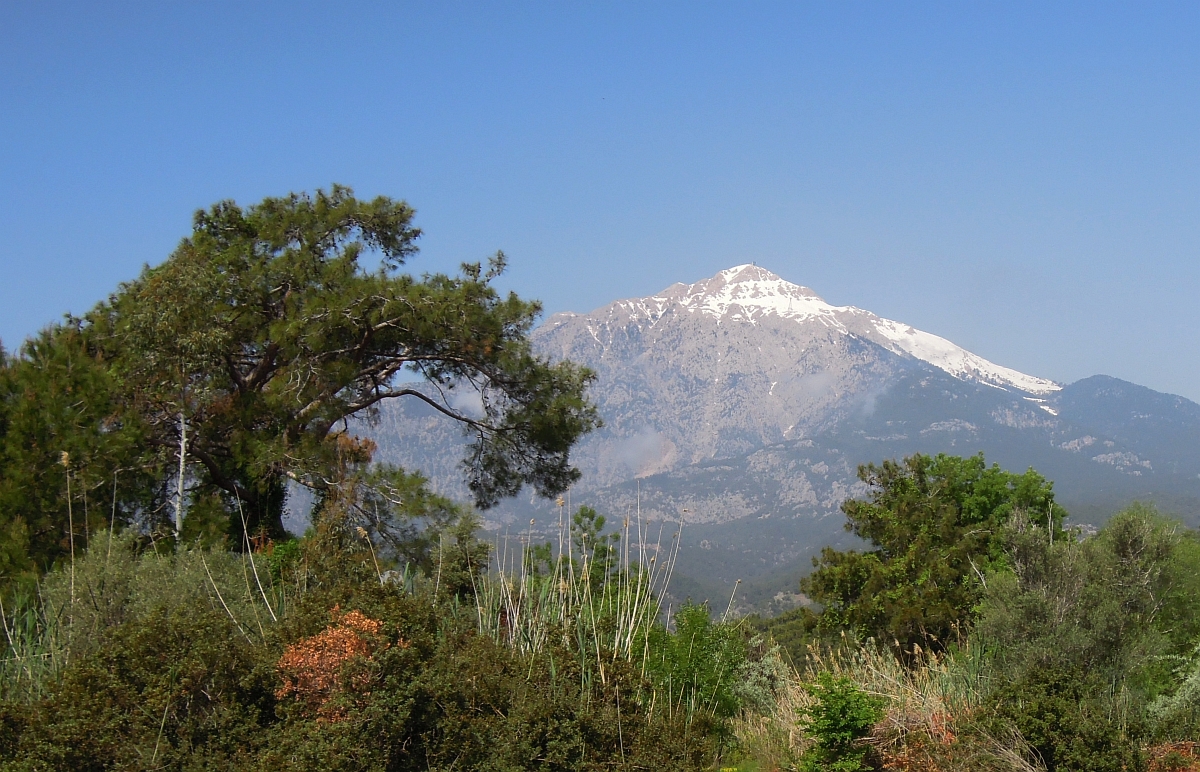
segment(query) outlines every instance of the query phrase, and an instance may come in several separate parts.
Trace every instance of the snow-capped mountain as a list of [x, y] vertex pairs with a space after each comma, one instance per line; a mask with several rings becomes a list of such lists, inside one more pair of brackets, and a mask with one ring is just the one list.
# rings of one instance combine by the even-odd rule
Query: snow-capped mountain
[[987, 386], [1024, 401], [1024, 412], [1052, 411], [1044, 399], [1061, 389], [1059, 384], [994, 364], [942, 338], [858, 308], [828, 304], [809, 288], [793, 284], [756, 265], [740, 265], [693, 284], [676, 284], [651, 297], [618, 301], [587, 314], [556, 314], [534, 333], [535, 345], [543, 352], [589, 365], [600, 375], [593, 391], [608, 428], [580, 446], [578, 456], [594, 485], [603, 485], [752, 451], [765, 445], [807, 437], [869, 410], [900, 374], [912, 371], [945, 373], [967, 384]]
[[[694, 284], [675, 284], [650, 297], [617, 301], [586, 314], [555, 314], [531, 335], [542, 354], [585, 364], [598, 374], [591, 392], [606, 425], [575, 447], [572, 460], [584, 473], [571, 498], [615, 517], [640, 511], [645, 519], [687, 521], [678, 572], [687, 592], [702, 598], [714, 584], [781, 571], [803, 571], [807, 554], [843, 537], [840, 503], [866, 491], [855, 477], [858, 465], [918, 453], [986, 454], [987, 459], [1019, 472], [1031, 466], [1056, 482], [1060, 503], [1079, 518], [1097, 521], [1132, 499], [1157, 499], [1168, 510], [1200, 525], [1200, 405], [1100, 375], [1066, 386], [990, 362], [938, 336], [854, 307], [829, 305], [814, 292], [752, 264], [736, 266]], [[440, 491], [465, 500], [461, 476], [462, 439], [456, 428], [425, 405], [402, 403], [387, 406], [374, 435], [386, 460], [425, 472]], [[550, 514], [549, 504], [523, 497], [485, 514], [492, 526]]]
[[[1061, 385], [1050, 380], [1029, 375], [992, 363], [940, 337], [852, 306], [834, 306], [827, 303], [811, 289], [791, 283], [755, 264], [743, 264], [720, 272], [713, 277], [689, 285], [678, 282], [657, 295], [643, 299], [620, 301], [586, 316], [593, 318], [624, 313], [630, 322], [644, 321], [652, 325], [676, 308], [714, 318], [719, 325], [722, 321], [757, 325], [765, 316], [788, 320], [801, 324], [815, 324], [843, 334], [854, 335], [878, 344], [894, 353], [907, 355], [932, 365], [962, 380], [1039, 395], [1050, 394], [1061, 389]], [[552, 327], [578, 315], [564, 314], [550, 320], [547, 327]]]

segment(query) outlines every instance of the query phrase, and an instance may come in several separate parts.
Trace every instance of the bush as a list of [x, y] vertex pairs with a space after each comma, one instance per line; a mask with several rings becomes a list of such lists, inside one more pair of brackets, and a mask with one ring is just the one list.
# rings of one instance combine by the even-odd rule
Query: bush
[[[1055, 684], [1062, 673], [1087, 673], [1090, 691], [1077, 696], [1094, 702], [1094, 713], [1104, 713], [1118, 726], [1145, 722], [1148, 705], [1179, 681], [1171, 666], [1180, 663], [1180, 650], [1197, 621], [1197, 598], [1180, 552], [1181, 539], [1177, 527], [1144, 508], [1135, 507], [1117, 515], [1094, 538], [1049, 540], [1047, 532], [1021, 517], [1014, 518], [1005, 537], [1010, 569], [990, 574], [979, 620], [973, 635], [976, 645], [991, 652], [997, 680], [1011, 684]], [[1186, 715], [1187, 688], [1175, 692], [1185, 697], [1169, 705], [1160, 699], [1162, 718]]]
[[740, 632], [730, 625], [712, 622], [707, 606], [688, 603], [676, 613], [674, 633], [658, 628], [651, 632], [648, 642], [647, 670], [658, 689], [676, 710], [682, 709], [688, 717], [705, 716], [720, 720], [735, 716], [740, 706], [735, 679], [746, 661], [746, 644]]
[[1048, 772], [1135, 772], [1146, 767], [1140, 748], [1144, 732], [1137, 722], [1123, 723], [1107, 701], [1098, 697], [1105, 689], [1090, 676], [1078, 670], [1037, 668], [1029, 672], [1020, 681], [1003, 686], [992, 698], [991, 733], [1002, 737], [1006, 726], [1014, 727], [1037, 755], [1030, 762], [1041, 761]]
[[106, 631], [93, 652], [68, 666], [48, 697], [30, 706], [13, 730], [6, 770], [94, 770], [240, 766], [253, 751], [274, 715], [272, 651], [243, 637], [225, 614], [194, 603], [155, 611]]
[[979, 573], [1003, 562], [1002, 528], [1017, 512], [1034, 512], [1057, 533], [1063, 510], [1055, 507], [1052, 485], [1031, 469], [1020, 476], [1004, 471], [997, 464], [987, 467], [982, 454], [968, 458], [917, 454], [901, 461], [859, 466], [859, 480], [868, 486], [867, 500], [848, 499], [841, 506], [847, 518], [846, 528], [872, 545], [870, 551], [837, 551], [827, 546], [813, 561], [815, 570], [800, 583], [803, 592], [822, 606], [820, 626], [832, 630], [848, 629], [895, 647], [905, 658], [917, 659], [922, 651], [944, 651], [971, 622], [983, 588], [979, 580]]
[[308, 593], [283, 626], [289, 650], [331, 630], [329, 608], [353, 609], [382, 624], [367, 637], [373, 639], [370, 656], [344, 660], [346, 669], [325, 710], [316, 710], [299, 694], [280, 701], [279, 722], [256, 762], [263, 770], [337, 769], [341, 770], [472, 769], [600, 770], [619, 765], [635, 768], [678, 770], [701, 769], [714, 753], [709, 739], [682, 720], [640, 698], [649, 691], [635, 668], [620, 660], [605, 663], [604, 678], [582, 667], [576, 653], [553, 641], [536, 654], [526, 654], [479, 632], [473, 611], [420, 591], [412, 594], [374, 582], [340, 584]]
[[261, 557], [200, 549], [181, 549], [175, 553], [160, 541], [159, 548], [127, 531], [115, 536], [103, 532], [93, 535], [93, 548], [79, 557], [73, 569], [64, 566], [43, 576], [36, 595], [6, 599], [8, 650], [0, 665], [0, 698], [26, 702], [41, 699], [69, 663], [80, 661], [111, 642], [108, 637], [120, 626], [187, 609], [206, 609], [224, 615], [234, 626], [234, 634], [262, 641], [283, 598], [282, 588], [273, 584]]
[[838, 772], [855, 772], [872, 768], [866, 763], [872, 749], [862, 742], [883, 716], [884, 700], [861, 691], [848, 677], [835, 677], [827, 672], [821, 672], [816, 682], [805, 686], [807, 690], [817, 701], [805, 710], [802, 726], [815, 740], [800, 760], [803, 772], [824, 772], [829, 769]]
[[743, 619], [743, 623], [758, 633], [768, 634], [774, 643], [779, 645], [786, 658], [798, 667], [806, 660], [809, 646], [822, 641], [823, 637], [832, 639], [836, 634], [830, 635], [830, 631], [820, 628], [821, 616], [811, 608], [802, 606], [797, 608], [788, 610], [774, 617], [764, 617], [753, 615]]

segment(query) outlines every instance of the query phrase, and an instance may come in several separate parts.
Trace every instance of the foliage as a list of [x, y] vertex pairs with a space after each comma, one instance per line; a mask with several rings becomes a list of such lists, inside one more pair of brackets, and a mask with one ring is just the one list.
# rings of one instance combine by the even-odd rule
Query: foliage
[[[557, 638], [534, 654], [480, 633], [473, 609], [436, 588], [436, 575], [408, 584], [379, 580], [362, 549], [318, 531], [305, 538], [289, 569], [306, 574], [286, 606], [276, 605], [277, 621], [259, 607], [264, 635], [241, 620], [256, 589], [252, 574], [239, 601], [231, 572], [219, 571], [217, 582], [186, 592], [194, 566], [239, 568], [249, 557], [211, 551], [161, 556], [117, 539], [112, 554], [94, 548], [76, 568], [77, 592], [106, 564], [111, 596], [125, 599], [103, 625], [80, 625], [70, 659], [39, 695], [0, 703], [0, 769], [385, 769], [498, 769], [595, 770], [612, 768], [701, 769], [714, 754], [713, 735], [700, 723], [657, 707], [649, 686], [629, 660], [607, 660], [602, 679]], [[58, 583], [63, 572], [55, 570], [42, 583]]]
[[[995, 719], [1017, 729], [1049, 769], [1142, 769], [1141, 744], [1153, 731], [1170, 736], [1189, 732], [1186, 704], [1187, 685], [1169, 667], [1198, 621], [1195, 569], [1200, 568], [1178, 526], [1159, 517], [1152, 509], [1136, 506], [1117, 515], [1093, 538], [1050, 541], [1046, 533], [1017, 516], [1006, 526], [1005, 538], [1008, 567], [989, 576], [975, 637], [991, 650], [999, 687], [990, 700]], [[1185, 698], [1167, 708], [1181, 694]]]
[[986, 464], [982, 455], [962, 459], [941, 454], [932, 458], [924, 455], [859, 467], [859, 478], [870, 487], [869, 500], [848, 500], [841, 506], [848, 519], [847, 528], [874, 546], [869, 552], [824, 550], [813, 562], [817, 569], [802, 582], [803, 591], [824, 607], [821, 624], [828, 629], [851, 628], [913, 655], [916, 647], [926, 650], [943, 650], [964, 628], [983, 590], [979, 577], [1003, 560], [1001, 527], [1016, 512], [1023, 511], [1045, 523], [1061, 538], [1062, 509], [1053, 506], [1052, 485], [1031, 469], [1020, 476]]
[[1164, 671], [1172, 685], [1155, 696], [1148, 710], [1158, 732], [1167, 738], [1178, 740], [1200, 736], [1200, 631], [1196, 630], [1200, 622], [1197, 603], [1200, 598], [1200, 536], [1193, 530], [1181, 535], [1172, 556], [1170, 567], [1171, 584], [1159, 616], [1159, 625], [1168, 639], [1169, 653], [1158, 660], [1157, 675], [1162, 676]]
[[[160, 445], [175, 446], [180, 412], [194, 426], [190, 448], [208, 482], [245, 501], [252, 511], [288, 475], [318, 489], [338, 449], [327, 441], [343, 418], [360, 413], [369, 416], [381, 400], [405, 396], [426, 400], [473, 432], [469, 481], [481, 504], [490, 504], [528, 482], [545, 495], [554, 495], [576, 478], [566, 459], [571, 443], [595, 423], [594, 412], [581, 395], [589, 374], [569, 364], [551, 365], [531, 354], [526, 336], [540, 307], [511, 295], [502, 299], [489, 284], [505, 267], [499, 254], [485, 275], [478, 265], [465, 266], [462, 277], [431, 276], [419, 281], [397, 271], [416, 250], [411, 207], [382, 197], [366, 202], [337, 185], [327, 193], [271, 199], [245, 209], [225, 201], [197, 214], [193, 231], [166, 263], [127, 285], [86, 318], [98, 347], [113, 346], [117, 366], [136, 387], [139, 414], [148, 417]], [[483, 396], [483, 416], [476, 419], [394, 379], [404, 369], [413, 370], [445, 390], [475, 385]], [[373, 249], [381, 258], [378, 270], [370, 270], [360, 262]], [[267, 527], [274, 527], [278, 512], [262, 512]], [[247, 520], [252, 531], [260, 524], [252, 514]]]
[[740, 707], [736, 680], [746, 660], [745, 640], [739, 632], [729, 625], [713, 622], [707, 606], [687, 603], [675, 615], [673, 632], [658, 627], [651, 631], [648, 642], [649, 655], [646, 660], [646, 669], [665, 697], [670, 710], [687, 715], [709, 715], [721, 719], [733, 717]]
[[618, 550], [620, 539], [620, 532], [604, 533], [606, 518], [591, 507], [581, 506], [572, 517], [570, 530], [574, 553], [580, 556], [593, 592], [598, 591], [612, 572], [617, 569], [620, 562]]
[[[568, 362], [552, 363], [533, 354], [527, 337], [541, 306], [496, 291], [492, 283], [506, 267], [501, 253], [486, 268], [467, 263], [459, 276], [402, 274], [420, 234], [407, 203], [381, 197], [365, 202], [340, 185], [327, 191], [269, 199], [244, 208], [226, 200], [196, 214], [193, 231], [162, 265], [147, 268], [86, 315], [52, 326], [5, 362], [0, 378], [0, 569], [9, 578], [27, 576], [70, 554], [79, 534], [97, 528], [111, 498], [113, 519], [154, 527], [174, 514], [172, 483], [182, 454], [187, 495], [204, 522], [190, 532], [208, 538], [218, 509], [235, 549], [260, 532], [279, 540], [286, 479], [307, 486], [371, 528], [390, 520], [403, 526], [414, 518], [454, 521], [449, 503], [423, 492], [424, 480], [402, 470], [371, 467], [373, 446], [347, 436], [348, 418], [374, 419], [381, 401], [405, 397], [424, 401], [473, 437], [464, 465], [477, 505], [488, 506], [530, 484], [540, 495], [555, 496], [578, 477], [568, 460], [571, 445], [600, 421], [583, 394], [592, 374]], [[478, 414], [458, 409], [457, 391], [477, 391], [482, 407]], [[68, 504], [82, 502], [86, 521], [79, 530], [68, 524]], [[400, 378], [405, 371], [425, 381], [423, 387]], [[65, 496], [68, 474], [75, 483], [74, 498]], [[58, 468], [62, 451], [69, 452], [70, 464]]]
[[0, 696], [20, 703], [40, 700], [72, 663], [90, 655], [103, 644], [107, 631], [157, 615], [183, 613], [183, 609], [206, 608], [229, 619], [240, 639], [261, 642], [272, 619], [285, 609], [291, 591], [285, 582], [273, 580], [261, 556], [220, 551], [192, 550], [171, 551], [127, 532], [115, 535], [105, 531], [95, 535], [92, 549], [81, 553], [75, 564], [62, 567], [43, 577], [36, 595], [17, 596], [17, 605], [8, 604], [4, 620], [8, 651], [0, 666]]
[[840, 636], [830, 645], [814, 643], [777, 690], [775, 709], [761, 714], [743, 714], [734, 723], [739, 746], [747, 757], [760, 760], [762, 769], [796, 769], [803, 754], [817, 739], [805, 728], [807, 715], [818, 705], [811, 686], [825, 674], [850, 683], [858, 691], [882, 699], [883, 713], [865, 740], [879, 755], [865, 760], [897, 772], [927, 772], [968, 770], [986, 772], [1034, 772], [1036, 766], [1025, 761], [1026, 744], [1019, 734], [1002, 725], [993, 734], [973, 720], [983, 708], [992, 683], [988, 657], [979, 648], [966, 646], [943, 654], [925, 654], [919, 659], [902, 661], [891, 648]]
[[842, 772], [857, 772], [868, 769], [866, 758], [871, 749], [863, 741], [883, 715], [884, 700], [861, 691], [848, 677], [835, 677], [828, 672], [821, 672], [815, 682], [807, 685], [807, 689], [816, 701], [804, 711], [804, 728], [813, 738], [813, 743], [801, 759], [801, 769], [807, 772], [822, 772], [827, 769]]
[[[586, 676], [605, 680], [607, 663], [619, 660], [644, 668], [648, 643], [662, 612], [661, 598], [672, 569], [679, 542], [664, 550], [661, 543], [651, 545], [639, 538], [638, 553], [616, 556], [607, 548], [618, 541], [600, 531], [605, 522], [589, 508], [582, 508], [568, 527], [560, 529], [557, 552], [550, 544], [523, 551], [519, 568], [513, 567], [507, 549], [499, 555], [499, 570], [480, 577], [475, 602], [480, 633], [522, 651], [538, 654], [556, 643], [571, 653]], [[630, 524], [625, 522], [625, 544], [630, 544]]]
[[131, 416], [121, 416], [116, 379], [105, 361], [87, 348], [79, 331], [69, 327], [51, 327], [23, 344], [19, 356], [10, 357], [0, 352], [0, 588], [17, 580], [29, 581], [50, 568], [54, 562], [86, 547], [91, 533], [132, 520], [138, 512], [156, 512], [164, 503], [164, 491], [156, 482], [160, 471], [141, 457], [142, 424]]
[[[781, 767], [791, 763], [787, 751], [817, 741], [809, 728], [799, 744], [780, 729], [810, 713], [816, 699], [806, 688], [823, 669], [846, 679], [862, 692], [885, 696], [884, 718], [869, 735], [885, 770], [1139, 770], [1152, 758], [1159, 769], [1173, 756], [1165, 750], [1195, 738], [1200, 712], [1198, 625], [1200, 621], [1200, 547], [1195, 535], [1139, 504], [1115, 516], [1094, 537], [1062, 530], [1044, 507], [1016, 506], [1021, 497], [1013, 494], [1010, 507], [978, 522], [996, 530], [966, 553], [975, 605], [968, 609], [948, 646], [926, 645], [893, 656], [860, 633], [871, 631], [834, 603], [833, 614], [802, 609], [775, 620], [757, 620], [756, 625], [792, 638], [806, 649], [793, 659], [802, 672], [781, 691], [774, 714], [739, 719], [735, 725], [741, 742]], [[943, 519], [909, 517], [946, 496], [937, 486], [909, 489], [901, 478], [885, 508], [866, 511], [865, 521], [893, 535], [923, 522], [926, 532]], [[918, 585], [933, 573], [895, 571], [889, 576], [916, 586], [890, 588], [895, 599], [931, 598]], [[884, 567], [888, 551], [885, 539], [878, 539], [874, 559]], [[1029, 475], [1030, 490], [1050, 488]], [[955, 556], [943, 544], [937, 554]], [[879, 489], [869, 505], [885, 498]]]
[[346, 533], [362, 534], [387, 562], [418, 567], [427, 572], [431, 570], [440, 541], [461, 522], [475, 523], [472, 516], [463, 508], [429, 490], [424, 477], [387, 464], [368, 464], [375, 447], [372, 441], [338, 433], [334, 439], [338, 457], [335, 477], [339, 484], [321, 489], [310, 519]]
[[194, 601], [172, 608], [158, 607], [145, 615], [104, 630], [93, 639], [90, 652], [65, 668], [47, 697], [28, 706], [8, 743], [15, 751], [6, 761], [6, 769], [39, 770], [78, 770], [179, 768], [202, 759], [209, 768], [243, 765], [247, 749], [254, 746], [273, 714], [272, 676], [261, 655], [261, 646], [248, 641], [226, 614]]
[[[343, 720], [347, 713], [331, 702], [336, 698], [365, 688], [371, 680], [368, 668], [377, 650], [387, 645], [379, 642], [381, 623], [355, 610], [342, 614], [337, 606], [331, 611], [332, 623], [316, 635], [304, 638], [287, 646], [277, 665], [282, 682], [275, 695], [278, 700], [294, 699], [301, 703], [311, 715], [325, 721]], [[407, 646], [401, 638], [398, 645]], [[353, 665], [354, 673], [346, 673]]]
[[763, 635], [752, 635], [746, 643], [744, 659], [733, 678], [732, 692], [743, 712], [763, 714], [772, 712], [793, 669], [785, 660], [782, 648]]
[[272, 543], [265, 551], [267, 559], [267, 569], [274, 582], [280, 582], [284, 581], [285, 576], [295, 570], [297, 563], [302, 557], [303, 553], [302, 542], [298, 539], [291, 539], [278, 543]]
[[1172, 555], [1178, 542], [1174, 526], [1137, 507], [1115, 516], [1098, 535], [1082, 541], [1067, 537], [1051, 543], [1044, 530], [1035, 528], [1024, 518], [1015, 518], [1003, 532], [1008, 567], [989, 576], [980, 611], [977, 638], [997, 652], [997, 662], [1010, 677], [1017, 680], [1027, 668], [1078, 668], [1100, 679], [1112, 690], [1128, 686], [1146, 664], [1169, 651], [1170, 643], [1157, 624], [1173, 584]]
[[783, 612], [775, 617], [765, 617], [757, 615], [746, 617], [743, 621], [748, 627], [763, 635], [769, 635], [771, 640], [780, 647], [786, 659], [798, 667], [804, 662], [810, 646], [820, 640], [822, 633], [830, 633], [828, 629], [822, 630], [820, 626], [821, 620], [820, 615], [806, 605]]
[[1094, 538], [1050, 541], [1018, 517], [1009, 526], [1005, 537], [1010, 568], [990, 576], [975, 637], [993, 650], [998, 673], [1015, 683], [1036, 672], [1039, 683], [1086, 673], [1093, 700], [1122, 727], [1137, 724], [1170, 740], [1191, 737], [1200, 723], [1200, 701], [1197, 697], [1194, 657], [1200, 601], [1200, 554], [1193, 536], [1145, 506], [1135, 506], [1115, 516]]
[[1104, 689], [1090, 673], [1080, 669], [1038, 667], [1027, 671], [1020, 680], [1004, 684], [992, 698], [995, 712], [993, 723], [1007, 722], [1014, 726], [1049, 772], [1135, 772], [1145, 767], [1141, 751], [1142, 727], [1120, 720], [1102, 697]]

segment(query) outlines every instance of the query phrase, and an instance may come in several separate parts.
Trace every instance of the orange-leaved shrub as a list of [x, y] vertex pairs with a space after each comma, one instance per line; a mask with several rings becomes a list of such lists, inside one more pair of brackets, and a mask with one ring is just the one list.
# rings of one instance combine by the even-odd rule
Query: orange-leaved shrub
[[[332, 623], [320, 632], [288, 646], [276, 666], [283, 683], [275, 693], [278, 700], [293, 698], [301, 703], [320, 720], [333, 722], [346, 718], [345, 710], [334, 703], [334, 698], [349, 691], [365, 696], [369, 694], [371, 673], [364, 665], [371, 662], [374, 654], [387, 648], [388, 644], [380, 639], [381, 622], [370, 618], [356, 609], [342, 614], [338, 605], [331, 610]], [[398, 645], [405, 648], [408, 644], [400, 639]]]

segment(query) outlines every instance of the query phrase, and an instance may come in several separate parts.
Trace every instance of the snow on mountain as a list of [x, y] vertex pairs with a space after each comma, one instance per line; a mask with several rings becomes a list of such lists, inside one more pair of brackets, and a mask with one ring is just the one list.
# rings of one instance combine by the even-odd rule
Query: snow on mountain
[[757, 323], [764, 317], [772, 316], [804, 323], [816, 323], [840, 332], [867, 339], [895, 353], [910, 356], [934, 366], [961, 380], [1038, 395], [1050, 394], [1062, 388], [1057, 383], [995, 364], [964, 349], [943, 338], [855, 307], [830, 305], [809, 288], [790, 283], [767, 270], [752, 264], [743, 264], [720, 272], [713, 277], [688, 285], [679, 282], [655, 296], [616, 303], [634, 319], [643, 318], [655, 322], [673, 305], [690, 312], [708, 315], [722, 321]]

